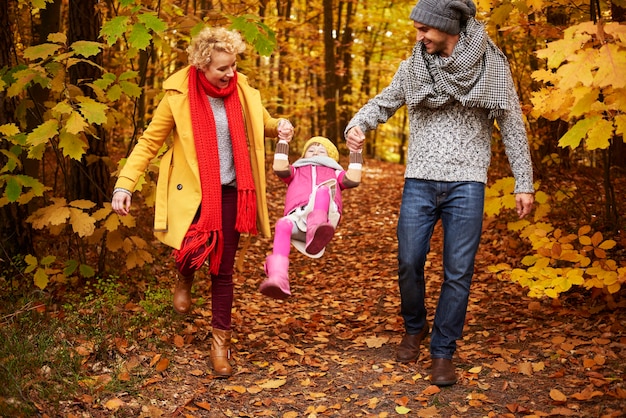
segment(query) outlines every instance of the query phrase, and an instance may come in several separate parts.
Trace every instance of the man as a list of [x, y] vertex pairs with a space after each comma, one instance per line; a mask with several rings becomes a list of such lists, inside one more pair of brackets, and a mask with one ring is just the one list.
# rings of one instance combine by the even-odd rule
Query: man
[[397, 230], [398, 243], [399, 285], [405, 333], [397, 349], [397, 361], [409, 363], [418, 359], [421, 342], [430, 330], [426, 320], [424, 267], [434, 226], [441, 218], [444, 234], [443, 262], [444, 274], [430, 339], [431, 383], [441, 386], [453, 385], [457, 379], [452, 359], [456, 349], [456, 340], [462, 336], [476, 254], [481, 236], [485, 187], [491, 154], [490, 144], [495, 120], [498, 124], [516, 183], [515, 188], [517, 213], [521, 219], [529, 214], [534, 202], [531, 159], [519, 101], [506, 58], [490, 39], [481, 23], [475, 19], [476, 7], [471, 0], [419, 0], [410, 15], [418, 34], [411, 57], [401, 63], [389, 86], [365, 105], [348, 124], [345, 131], [348, 148], [353, 151], [362, 149], [366, 132], [385, 122], [403, 105], [407, 105], [410, 122], [410, 135], [403, 193]]

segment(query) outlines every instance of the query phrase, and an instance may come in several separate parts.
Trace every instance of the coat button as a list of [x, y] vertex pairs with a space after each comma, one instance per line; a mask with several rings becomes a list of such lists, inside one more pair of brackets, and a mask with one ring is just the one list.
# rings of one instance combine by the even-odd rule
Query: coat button
[[183, 188], [182, 184], [178, 184], [177, 187], [178, 190], [182, 190]]

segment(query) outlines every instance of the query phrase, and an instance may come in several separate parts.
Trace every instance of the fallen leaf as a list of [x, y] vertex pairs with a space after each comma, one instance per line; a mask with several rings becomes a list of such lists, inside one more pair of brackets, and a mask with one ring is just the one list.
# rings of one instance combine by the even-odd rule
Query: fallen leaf
[[389, 341], [389, 337], [372, 337], [370, 338], [366, 338], [365, 341], [369, 349], [370, 348], [378, 348], [383, 347], [381, 346]]
[[550, 398], [557, 402], [565, 402], [567, 401], [567, 397], [562, 392], [557, 389], [551, 389], [550, 392]]
[[169, 365], [169, 359], [165, 358], [161, 358], [156, 365], [155, 370], [159, 372], [162, 372], [166, 370]]
[[412, 410], [404, 406], [396, 406], [395, 411], [399, 414], [404, 415], [409, 413]]
[[259, 385], [261, 387], [265, 389], [268, 389], [277, 388], [285, 384], [287, 380], [281, 379], [276, 379], [274, 380], [270, 380], [264, 383]]
[[421, 393], [429, 396], [440, 392], [441, 390], [438, 386], [434, 385], [430, 385]]
[[196, 406], [205, 410], [210, 411], [211, 409], [211, 404], [203, 401], [199, 401], [201, 402], [194, 402]]
[[125, 402], [118, 398], [113, 398], [109, 400], [103, 405], [109, 410], [113, 410], [113, 411], [117, 410], [125, 404]]
[[176, 347], [181, 348], [184, 346], [185, 342], [183, 337], [179, 335], [175, 335], [174, 338], [173, 342]]
[[231, 386], [225, 386], [224, 389], [227, 390], [231, 390], [241, 394], [246, 393], [247, 389], [243, 386], [238, 385], [235, 385]]

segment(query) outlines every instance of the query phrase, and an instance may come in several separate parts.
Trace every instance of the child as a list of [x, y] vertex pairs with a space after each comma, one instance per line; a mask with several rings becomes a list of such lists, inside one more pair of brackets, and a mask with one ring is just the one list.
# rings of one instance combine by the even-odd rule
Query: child
[[333, 143], [325, 137], [313, 137], [306, 142], [303, 149], [302, 157], [290, 165], [288, 158], [289, 146], [286, 141], [279, 141], [274, 155], [273, 170], [288, 186], [286, 194], [284, 214], [276, 223], [272, 254], [266, 258], [265, 271], [268, 277], [260, 284], [260, 292], [267, 296], [279, 299], [285, 299], [290, 296], [288, 271], [290, 247], [290, 242], [302, 253], [312, 258], [318, 258], [322, 256], [327, 245], [333, 237], [342, 213], [342, 205], [341, 190], [349, 188], [357, 187], [361, 182], [362, 156], [360, 152], [351, 152], [349, 165], [347, 172], [338, 164], [339, 152]]

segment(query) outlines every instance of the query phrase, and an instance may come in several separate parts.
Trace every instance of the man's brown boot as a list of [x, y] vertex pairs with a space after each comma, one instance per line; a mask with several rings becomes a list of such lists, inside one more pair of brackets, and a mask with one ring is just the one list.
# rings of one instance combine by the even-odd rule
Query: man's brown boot
[[194, 275], [187, 276], [183, 276], [179, 274], [178, 282], [177, 282], [173, 298], [173, 304], [174, 308], [178, 313], [183, 314], [187, 314], [190, 310], [192, 302], [191, 297], [191, 291]]
[[431, 383], [432, 383], [438, 386], [449, 386], [455, 384], [457, 380], [454, 366], [452, 360], [443, 358], [436, 358], [432, 359], [431, 372]]
[[228, 330], [221, 330], [213, 328], [212, 333], [212, 342], [210, 354], [211, 363], [215, 374], [220, 377], [228, 377], [232, 375], [232, 368], [229, 362], [230, 356], [230, 346], [232, 331]]
[[400, 344], [398, 345], [396, 355], [397, 361], [404, 363], [407, 363], [415, 361], [419, 358], [421, 341], [427, 336], [429, 329], [427, 322], [418, 334], [405, 334]]

